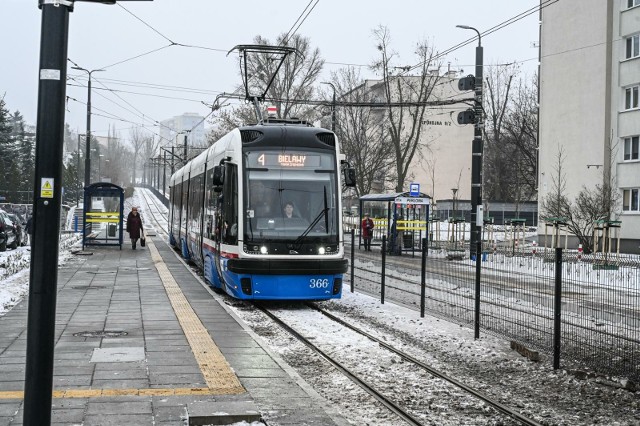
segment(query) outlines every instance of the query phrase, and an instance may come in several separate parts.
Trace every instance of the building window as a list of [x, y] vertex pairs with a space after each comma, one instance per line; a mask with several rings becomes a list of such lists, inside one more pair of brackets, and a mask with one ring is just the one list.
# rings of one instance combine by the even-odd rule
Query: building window
[[636, 160], [640, 159], [639, 158], [639, 136], [630, 137], [624, 138], [624, 161]]
[[640, 5], [640, 0], [628, 0], [627, 3], [627, 7], [630, 8]]
[[627, 110], [631, 109], [638, 108], [638, 96], [639, 86], [634, 86], [625, 89], [625, 109]]
[[636, 35], [626, 38], [626, 59], [634, 58], [640, 56], [640, 35], [636, 33]]
[[639, 198], [639, 188], [629, 189], [623, 190], [623, 211], [629, 211], [636, 212], [640, 211]]

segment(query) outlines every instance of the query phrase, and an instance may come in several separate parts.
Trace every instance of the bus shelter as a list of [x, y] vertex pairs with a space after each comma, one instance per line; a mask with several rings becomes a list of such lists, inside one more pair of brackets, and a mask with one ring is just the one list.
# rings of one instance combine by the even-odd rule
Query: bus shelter
[[98, 182], [84, 188], [83, 234], [83, 248], [88, 245], [100, 245], [104, 246], [117, 245], [122, 249], [123, 239], [123, 226], [124, 189], [112, 183]]
[[[410, 196], [410, 192], [379, 194], [368, 194], [359, 198], [360, 224], [365, 214], [369, 214], [374, 223], [372, 246], [380, 246], [383, 235], [387, 237], [387, 250], [393, 254], [400, 254], [404, 251], [411, 251], [419, 249], [423, 237], [427, 237], [427, 231], [430, 202], [430, 196], [420, 192], [417, 196]], [[358, 245], [359, 249], [363, 243], [360, 231]]]

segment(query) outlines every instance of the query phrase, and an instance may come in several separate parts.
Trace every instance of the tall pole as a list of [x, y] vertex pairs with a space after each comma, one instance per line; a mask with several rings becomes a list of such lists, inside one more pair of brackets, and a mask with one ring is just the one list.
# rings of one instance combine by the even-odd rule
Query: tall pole
[[91, 77], [93, 72], [105, 71], [102, 69], [98, 69], [90, 70], [77, 66], [73, 66], [72, 69], [74, 69], [87, 72], [88, 76], [88, 86], [87, 84], [88, 92], [87, 99], [86, 138], [86, 143], [85, 147], [86, 151], [85, 160], [85, 183], [84, 181], [85, 188], [91, 184], [91, 175], [90, 171], [91, 155], [90, 147], [91, 135]]
[[335, 131], [336, 117], [336, 89], [332, 82], [322, 82], [322, 84], [330, 85], [331, 86], [333, 91], [332, 101], [332, 105], [331, 112], [332, 114], [331, 129], [334, 133]]
[[62, 164], [66, 90], [69, 14], [73, 7], [73, 2], [65, 0], [58, 3], [40, 0], [39, 7], [42, 11], [38, 92], [33, 219], [28, 310], [24, 406], [23, 425], [28, 426], [49, 425], [51, 421], [57, 284], [62, 183]]
[[80, 152], [81, 140], [81, 136], [82, 135], [78, 134], [78, 141], [77, 156], [77, 160], [76, 181], [76, 207], [80, 206], [79, 205], [80, 180], [80, 175], [79, 177], [80, 169]]
[[163, 167], [162, 165], [163, 170], [162, 189], [162, 194], [164, 197], [166, 185], [166, 151], [163, 151]]
[[456, 25], [460, 28], [474, 30], [478, 36], [478, 45], [476, 48], [474, 112], [475, 117], [474, 130], [474, 138], [472, 144], [471, 199], [471, 225], [470, 246], [470, 256], [473, 256], [473, 251], [478, 241], [481, 241], [482, 223], [483, 217], [478, 218], [478, 207], [482, 205], [482, 170], [483, 142], [482, 138], [483, 118], [482, 99], [483, 101], [483, 49], [481, 43], [481, 35], [479, 31], [472, 27], [464, 25]]

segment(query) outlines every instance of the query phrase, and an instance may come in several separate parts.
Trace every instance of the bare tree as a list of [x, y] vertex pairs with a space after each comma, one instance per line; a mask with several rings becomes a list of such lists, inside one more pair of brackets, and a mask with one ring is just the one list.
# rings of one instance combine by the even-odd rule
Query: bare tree
[[484, 199], [508, 202], [509, 198], [506, 180], [513, 176], [513, 170], [510, 169], [512, 156], [511, 150], [506, 148], [503, 143], [503, 123], [508, 112], [509, 102], [509, 94], [511, 90], [513, 78], [519, 72], [517, 66], [511, 66], [505, 67], [498, 66], [489, 68], [485, 80], [485, 94], [484, 111], [486, 116], [483, 161], [483, 190], [485, 194]]
[[503, 139], [508, 147], [511, 154], [513, 177], [509, 186], [507, 199], [513, 201], [517, 205], [523, 201], [528, 201], [534, 199], [537, 192], [537, 187], [538, 139], [537, 141], [538, 119], [537, 88], [537, 76], [533, 76], [530, 86], [520, 80], [513, 97], [509, 113], [505, 121], [504, 130], [505, 137]]
[[[610, 173], [603, 172], [603, 184], [597, 184], [592, 190], [583, 186], [582, 190], [577, 194], [575, 202], [571, 202], [566, 194], [566, 177], [563, 168], [566, 155], [563, 148], [559, 147], [552, 179], [552, 190], [546, 197], [542, 199], [541, 210], [547, 219], [555, 218], [565, 222], [569, 232], [576, 236], [583, 247], [584, 253], [588, 254], [594, 252], [593, 237], [594, 229], [598, 222], [610, 220], [617, 214], [616, 209], [618, 207], [620, 194], [616, 189], [615, 182]], [[609, 145], [611, 150], [615, 150], [615, 146]]]
[[[313, 97], [316, 83], [323, 66], [324, 62], [318, 49], [312, 49], [309, 39], [299, 35], [295, 35], [285, 41], [286, 34], [280, 34], [276, 40], [276, 45], [286, 45], [297, 49], [302, 55], [290, 54], [276, 73], [279, 63], [279, 58], [274, 58], [272, 54], [258, 53], [248, 55], [246, 64], [249, 90], [252, 95], [262, 94], [274, 75], [276, 75], [266, 95], [267, 100], [277, 106], [278, 118], [288, 118], [295, 117], [312, 121], [317, 117], [318, 113], [307, 101]], [[231, 109], [222, 109], [211, 122], [216, 129], [209, 134], [209, 143], [213, 142], [232, 129], [238, 126], [256, 122], [255, 110], [252, 105], [246, 104], [236, 106]], [[254, 44], [267, 46], [272, 44], [269, 40], [257, 35], [254, 39]], [[240, 84], [235, 93], [244, 93], [244, 87]]]
[[383, 123], [384, 109], [376, 108], [366, 108], [348, 105], [354, 103], [367, 103], [372, 102], [374, 96], [360, 76], [354, 68], [346, 68], [332, 74], [332, 81], [337, 93], [341, 94], [339, 100], [348, 104], [336, 108], [335, 130], [347, 159], [356, 170], [357, 178], [356, 192], [358, 196], [370, 193], [374, 183], [383, 180], [388, 174], [393, 165], [393, 152], [388, 129]]
[[491, 67], [486, 80], [485, 114], [486, 113], [485, 143], [483, 173], [485, 200], [514, 202], [519, 209], [520, 202], [534, 200], [537, 189], [537, 78], [533, 77], [530, 84], [518, 78], [519, 70], [516, 65]]
[[138, 163], [138, 158], [141, 150], [145, 142], [144, 140], [145, 138], [143, 132], [140, 127], [133, 127], [130, 131], [130, 140], [132, 145], [133, 151], [132, 183], [135, 187], [136, 181], [136, 174]]
[[102, 168], [103, 172], [102, 174], [110, 178], [112, 182], [121, 186], [125, 186], [131, 181], [132, 167], [133, 163], [132, 158], [132, 153], [122, 142], [122, 140], [116, 131], [109, 128], [107, 147], [104, 153], [104, 158]]
[[155, 157], [160, 154], [159, 152], [160, 139], [155, 139], [154, 136], [146, 134], [142, 138], [141, 156], [144, 161], [142, 162], [146, 162], [150, 159]]
[[435, 57], [434, 49], [425, 42], [418, 43], [415, 53], [419, 61], [419, 65], [415, 67], [416, 75], [406, 75], [411, 67], [401, 67], [403, 74], [395, 74], [394, 60], [397, 55], [391, 51], [390, 43], [391, 39], [389, 31], [386, 27], [380, 26], [373, 31], [377, 43], [377, 47], [380, 52], [380, 58], [372, 64], [372, 69], [383, 75], [378, 89], [382, 94], [385, 111], [385, 124], [388, 128], [395, 162], [395, 189], [398, 193], [403, 191], [410, 166], [421, 140], [423, 120], [427, 106], [426, 102], [433, 99], [434, 90], [439, 80], [438, 73], [432, 74], [428, 71], [433, 68], [439, 68], [440, 64]]

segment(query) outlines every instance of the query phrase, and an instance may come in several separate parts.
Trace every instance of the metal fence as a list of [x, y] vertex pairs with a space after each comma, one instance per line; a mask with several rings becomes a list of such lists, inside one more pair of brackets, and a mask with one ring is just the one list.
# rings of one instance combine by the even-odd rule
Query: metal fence
[[508, 247], [481, 251], [478, 266], [467, 249], [441, 247], [434, 249], [421, 244], [417, 251], [405, 251], [400, 255], [391, 255], [385, 241], [371, 253], [358, 249], [358, 239], [352, 233], [344, 235], [353, 260], [351, 267], [352, 285], [365, 292], [400, 303], [465, 326], [476, 328], [476, 337], [480, 331], [507, 339], [530, 351], [549, 355], [556, 367], [585, 370], [640, 382], [640, 263], [637, 257], [591, 255], [560, 249], [540, 249], [515, 251]]

